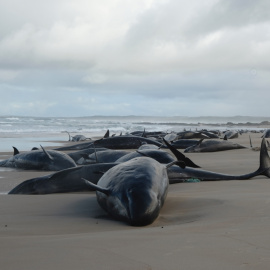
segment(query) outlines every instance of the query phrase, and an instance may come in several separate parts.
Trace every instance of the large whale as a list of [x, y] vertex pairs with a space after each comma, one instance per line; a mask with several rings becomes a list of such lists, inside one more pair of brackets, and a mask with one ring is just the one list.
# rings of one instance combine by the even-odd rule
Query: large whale
[[85, 182], [80, 179], [85, 178], [91, 179], [92, 182], [96, 184], [105, 172], [111, 168], [117, 165], [117, 163], [98, 163], [96, 164], [87, 165], [83, 166], [79, 166], [62, 170], [51, 174], [26, 180], [21, 183], [8, 192], [8, 194], [30, 194], [28, 195], [41, 194], [65, 193], [74, 192], [79, 192], [90, 191], [89, 186], [85, 184]]
[[136, 149], [145, 143], [157, 145], [158, 147], [162, 147], [162, 144], [156, 141], [152, 140], [148, 138], [141, 137], [129, 135], [130, 136], [116, 136], [112, 137], [104, 138], [88, 143], [82, 143], [70, 146], [67, 146], [54, 149], [57, 150], [63, 151], [74, 150], [81, 150], [86, 148], [103, 147], [111, 149]]
[[201, 139], [202, 138], [209, 139], [209, 136], [205, 135], [203, 132], [195, 131], [185, 131], [177, 133], [178, 137], [178, 139], [199, 139], [197, 138]]
[[30, 151], [23, 153], [19, 153], [15, 147], [14, 152], [14, 156], [6, 160], [0, 161], [0, 167], [9, 167], [27, 170], [38, 170], [53, 171], [57, 171], [72, 167], [76, 167], [77, 165], [71, 157], [64, 153], [58, 151], [52, 150], [46, 150], [41, 146], [42, 150], [38, 150]]
[[96, 191], [97, 200], [101, 207], [113, 217], [117, 219], [125, 221], [134, 226], [144, 226], [153, 223], [158, 216], [163, 205], [168, 191], [169, 181], [167, 173], [167, 167], [153, 159], [148, 157], [139, 157], [117, 165], [108, 170], [100, 179], [96, 185], [86, 180], [86, 181], [90, 187], [95, 189]]

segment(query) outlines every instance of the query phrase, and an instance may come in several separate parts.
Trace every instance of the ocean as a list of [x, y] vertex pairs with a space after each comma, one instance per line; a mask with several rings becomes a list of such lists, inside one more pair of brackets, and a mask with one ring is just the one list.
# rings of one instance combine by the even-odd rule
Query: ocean
[[[137, 130], [173, 132], [171, 131], [179, 132], [184, 130], [214, 129], [224, 130], [229, 129], [239, 129], [239, 126], [230, 126], [230, 123], [259, 123], [268, 119], [264, 117], [226, 117], [181, 117], [177, 116], [173, 117], [130, 116], [100, 116], [78, 117], [40, 117], [0, 116], [0, 152], [13, 151], [12, 145], [21, 151], [25, 151], [29, 150], [33, 147], [48, 146], [57, 146], [68, 141], [68, 136], [67, 131], [72, 135], [81, 134], [87, 137], [102, 137], [109, 128], [111, 134], [119, 135], [120, 133], [125, 134]], [[241, 125], [241, 129], [261, 129], [260, 127], [247, 125]]]

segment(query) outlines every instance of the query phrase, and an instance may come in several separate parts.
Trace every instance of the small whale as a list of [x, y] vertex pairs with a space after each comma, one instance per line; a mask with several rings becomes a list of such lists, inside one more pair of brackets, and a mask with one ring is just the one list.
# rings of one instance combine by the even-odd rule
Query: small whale
[[162, 147], [162, 144], [157, 141], [152, 140], [148, 138], [141, 137], [130, 135], [126, 135], [124, 136], [117, 136], [105, 138], [90, 142], [77, 144], [76, 145], [60, 147], [61, 148], [57, 148], [54, 150], [63, 151], [76, 150], [80, 150], [88, 148], [98, 147], [103, 148], [101, 147], [112, 149], [136, 149], [142, 145], [144, 143], [153, 144], [159, 146], [157, 147]]
[[239, 137], [239, 132], [237, 131], [233, 131], [229, 130], [225, 132], [224, 135], [224, 139], [234, 139]]
[[69, 137], [69, 141], [78, 142], [80, 141], [91, 140], [91, 138], [87, 138], [83, 135], [79, 135], [71, 136], [69, 132], [67, 130], [66, 132], [68, 133]]
[[36, 170], [53, 171], [57, 171], [77, 166], [73, 159], [66, 154], [58, 151], [52, 150], [46, 150], [41, 146], [42, 150], [36, 150], [23, 153], [19, 153], [19, 151], [14, 147], [14, 154], [10, 159], [4, 160], [0, 162], [0, 167], [8, 167], [21, 169], [28, 170]]
[[202, 138], [197, 144], [189, 147], [184, 150], [184, 152], [188, 153], [205, 152], [212, 152], [230, 150], [237, 149], [241, 149], [246, 148], [246, 147], [236, 143], [227, 141], [228, 140], [221, 140], [209, 139], [204, 141]]

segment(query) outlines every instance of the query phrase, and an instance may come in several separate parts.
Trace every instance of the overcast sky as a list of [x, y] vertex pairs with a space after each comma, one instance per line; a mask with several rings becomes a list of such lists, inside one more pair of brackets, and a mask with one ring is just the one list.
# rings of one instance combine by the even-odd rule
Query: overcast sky
[[236, 115], [253, 116], [269, 116], [270, 80], [270, 0], [184, 0], [46, 0], [0, 0], [0, 115], [51, 116], [125, 115], [198, 116], [232, 116]]

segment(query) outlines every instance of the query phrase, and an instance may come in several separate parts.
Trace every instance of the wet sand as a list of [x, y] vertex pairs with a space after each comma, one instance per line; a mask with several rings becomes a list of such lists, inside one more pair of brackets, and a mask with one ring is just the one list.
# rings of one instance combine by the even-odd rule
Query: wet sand
[[[269, 269], [270, 223], [270, 180], [264, 176], [259, 176], [250, 180], [240, 181], [226, 181], [191, 183], [182, 183], [170, 185], [167, 199], [159, 217], [153, 224], [145, 227], [132, 227], [124, 223], [112, 219], [99, 207], [94, 193], [54, 194], [50, 195], [0, 195], [0, 255], [1, 269], [73, 269], [219, 269]], [[187, 154], [192, 160], [206, 170], [230, 174], [242, 174], [251, 172], [257, 169], [259, 165], [259, 152], [245, 149], [208, 153]], [[48, 172], [22, 171], [0, 168], [0, 188], [2, 193], [7, 192], [22, 181], [41, 175], [49, 174]], [[244, 134], [234, 141], [249, 147], [249, 141], [248, 134]], [[261, 140], [261, 134], [251, 134], [253, 145], [259, 147]], [[0, 158], [7, 156], [12, 153], [1, 153]]]

